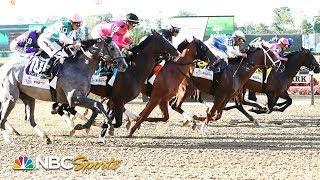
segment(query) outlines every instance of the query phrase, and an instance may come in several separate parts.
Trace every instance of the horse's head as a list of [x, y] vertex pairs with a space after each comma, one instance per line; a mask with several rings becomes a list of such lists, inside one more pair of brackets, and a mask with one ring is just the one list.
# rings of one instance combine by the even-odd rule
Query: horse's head
[[153, 50], [153, 54], [157, 56], [161, 55], [166, 57], [169, 53], [170, 56], [178, 56], [179, 54], [179, 52], [174, 48], [170, 42], [166, 40], [163, 36], [156, 31], [155, 30], [151, 30], [152, 33], [149, 35], [142, 38], [138, 45], [135, 46], [130, 49], [131, 52], [134, 53], [138, 54], [142, 52], [148, 45], [151, 45]]
[[151, 30], [153, 38], [154, 38], [155, 42], [155, 44], [159, 52], [159, 54], [163, 55], [164, 54], [169, 54], [171, 56], [179, 56], [179, 53], [177, 49], [166, 39], [160, 34], [156, 31], [155, 30]]
[[186, 39], [184, 40], [179, 44], [177, 48], [180, 53], [182, 53], [185, 48], [186, 48], [189, 43], [190, 42]]
[[[300, 51], [295, 54], [297, 54], [297, 58], [292, 61], [299, 61], [299, 60], [303, 61], [301, 62], [302, 64], [301, 65], [306, 67], [310, 70], [316, 72], [314, 73], [318, 73], [320, 72], [320, 68], [319, 64], [313, 55], [310, 51], [311, 50], [305, 49], [302, 47]], [[289, 62], [290, 58], [293, 58], [295, 52], [288, 54], [288, 60]], [[294, 62], [296, 63], [298, 62]]]
[[188, 40], [186, 39], [179, 44], [178, 47], [179, 52], [183, 52], [184, 49], [189, 48], [187, 47], [191, 44], [190, 43], [194, 43], [193, 44], [196, 49], [196, 52], [195, 59], [198, 59], [206, 61], [212, 57], [212, 58], [216, 58], [206, 45], [200, 40], [194, 37], [193, 36], [193, 40], [189, 43]]
[[103, 61], [109, 62], [111, 63], [115, 63], [118, 68], [120, 72], [124, 72], [128, 66], [126, 62], [122, 53], [118, 47], [113, 41], [111, 37], [108, 37], [104, 38], [98, 38], [98, 39], [82, 41], [82, 45], [83, 43], [85, 48], [86, 46], [93, 55], [93, 58]]
[[203, 60], [207, 62], [208, 62], [208, 60], [212, 62], [216, 61], [217, 60], [216, 56], [212, 53], [205, 43], [198, 39], [194, 37], [193, 38], [196, 44], [197, 50], [196, 60], [197, 59]]

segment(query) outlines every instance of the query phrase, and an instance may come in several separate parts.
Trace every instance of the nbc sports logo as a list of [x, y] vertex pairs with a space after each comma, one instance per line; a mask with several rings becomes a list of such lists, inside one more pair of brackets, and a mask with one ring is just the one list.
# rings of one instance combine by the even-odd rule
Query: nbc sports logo
[[30, 158], [26, 156], [21, 156], [15, 160], [13, 165], [13, 169], [16, 170], [33, 170], [34, 168], [34, 164], [31, 158]]

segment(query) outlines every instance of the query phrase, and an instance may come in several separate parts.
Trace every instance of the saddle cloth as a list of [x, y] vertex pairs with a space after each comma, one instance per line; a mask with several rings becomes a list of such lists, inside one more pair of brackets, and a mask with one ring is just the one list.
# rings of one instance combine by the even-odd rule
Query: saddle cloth
[[41, 56], [35, 56], [30, 59], [30, 60], [26, 62], [23, 73], [22, 84], [28, 86], [40, 88], [45, 89], [50, 89], [50, 87], [56, 89], [57, 76], [59, 72], [62, 67], [60, 63], [58, 63], [54, 66], [52, 71], [53, 73], [53, 78], [51, 79], [41, 79], [39, 76], [40, 72], [42, 72], [45, 66], [46, 66], [49, 59]]

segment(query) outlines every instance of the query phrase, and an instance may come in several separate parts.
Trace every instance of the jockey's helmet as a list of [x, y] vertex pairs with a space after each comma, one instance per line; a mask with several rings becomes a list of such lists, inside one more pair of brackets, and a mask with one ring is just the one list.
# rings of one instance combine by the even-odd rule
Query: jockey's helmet
[[140, 23], [139, 22], [139, 20], [138, 16], [133, 13], [130, 13], [126, 15], [126, 21], [136, 24]]
[[178, 32], [182, 29], [176, 25], [177, 24], [171, 23], [170, 22], [169, 29], [171, 29], [173, 33], [180, 33]]
[[290, 46], [294, 45], [293, 44], [293, 39], [292, 38], [288, 38], [289, 47]]
[[289, 45], [289, 42], [287, 38], [282, 37], [282, 39], [281, 37], [278, 41], [278, 45], [279, 44]]
[[233, 38], [237, 37], [243, 39], [243, 41], [246, 41], [245, 35], [242, 31], [238, 30], [234, 31], [234, 33], [232, 35], [232, 37], [235, 37]]
[[80, 14], [79, 13], [75, 13], [71, 15], [69, 19], [71, 22], [76, 23], [81, 23], [83, 20]]

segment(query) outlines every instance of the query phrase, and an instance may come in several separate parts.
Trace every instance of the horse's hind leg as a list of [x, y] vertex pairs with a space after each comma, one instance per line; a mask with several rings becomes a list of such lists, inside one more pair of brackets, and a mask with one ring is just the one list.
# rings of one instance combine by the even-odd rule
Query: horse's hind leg
[[[5, 124], [5, 129], [9, 131], [11, 133], [13, 133], [19, 136], [20, 136], [20, 133], [14, 128], [13, 128], [11, 124], [9, 124], [8, 120]], [[1, 114], [0, 116], [1, 118]]]
[[31, 97], [21, 93], [20, 98], [23, 102], [25, 106], [26, 120], [27, 121], [29, 121], [30, 125], [31, 125], [38, 136], [46, 140], [46, 144], [50, 144], [52, 143], [50, 139], [46, 134], [35, 122], [34, 117], [35, 103], [35, 99]]
[[109, 134], [111, 136], [115, 135], [114, 134], [114, 128], [119, 128], [122, 124], [122, 119], [124, 111], [124, 102], [123, 102], [120, 100], [113, 100], [113, 113], [111, 117], [111, 119], [112, 121], [114, 117], [116, 121], [116, 124], [113, 124], [109, 121], [105, 121], [103, 125], [102, 126], [103, 128], [101, 132], [101, 137], [104, 137], [106, 131], [108, 126], [106, 124], [110, 123]]
[[280, 108], [275, 108], [274, 106], [273, 110], [276, 111], [284, 112], [283, 111], [292, 104], [292, 100], [287, 91], [283, 92], [285, 93], [282, 93], [280, 97], [286, 100], [285, 102], [281, 103], [278, 104], [284, 104], [284, 106]]
[[253, 122], [256, 126], [260, 126], [259, 122], [251, 116], [248, 112], [244, 110], [243, 105], [240, 103], [237, 107], [237, 109], [249, 119], [249, 121]]
[[152, 96], [146, 106], [140, 114], [140, 116], [136, 123], [134, 125], [130, 130], [130, 132], [128, 136], [128, 137], [132, 137], [133, 134], [138, 127], [140, 127], [141, 123], [145, 120], [156, 106], [160, 103], [160, 99], [154, 100], [152, 98]]
[[12, 98], [12, 99], [7, 98], [6, 101], [2, 102], [1, 105], [1, 122], [0, 126], [3, 138], [4, 138], [4, 142], [7, 144], [10, 144], [11, 142], [8, 134], [7, 133], [6, 128], [6, 124], [7, 118], [14, 107], [16, 102], [16, 99]]
[[198, 96], [197, 94], [197, 99], [196, 100], [207, 107], [206, 112], [208, 113], [211, 107], [211, 105], [206, 101], [202, 99], [202, 95], [201, 91], [197, 89], [196, 92], [197, 90]]
[[187, 85], [181, 84], [179, 87], [178, 91], [175, 98], [170, 101], [170, 105], [172, 109], [179, 113], [185, 118], [186, 118], [186, 121], [183, 122], [183, 126], [185, 126], [190, 122], [188, 121], [195, 123], [193, 116], [186, 112], [181, 108], [182, 104], [186, 99], [192, 95], [195, 89], [190, 85], [188, 83]]
[[145, 122], [146, 121], [151, 122], [157, 122], [161, 121], [163, 122], [167, 122], [169, 118], [168, 107], [168, 102], [164, 100], [160, 102], [159, 107], [163, 115], [163, 117], [161, 118], [146, 118]]
[[0, 113], [0, 127], [2, 135], [6, 144], [10, 144], [11, 142], [6, 130], [6, 125], [7, 118], [11, 112], [15, 105], [17, 100], [19, 97], [19, 92], [18, 88], [10, 83], [8, 79], [6, 79], [2, 82], [2, 86], [0, 90], [1, 91]]

